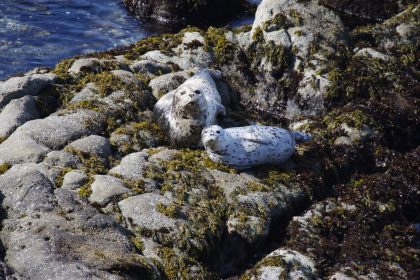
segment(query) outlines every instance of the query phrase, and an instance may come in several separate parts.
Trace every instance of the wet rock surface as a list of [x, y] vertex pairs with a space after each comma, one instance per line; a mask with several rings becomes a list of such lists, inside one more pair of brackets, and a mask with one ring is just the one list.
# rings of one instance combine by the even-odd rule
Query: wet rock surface
[[[233, 30], [188, 28], [179, 33], [147, 38], [127, 48], [62, 61], [53, 71], [39, 70], [0, 83], [0, 162], [1, 242], [0, 279], [279, 279], [414, 279], [418, 274], [419, 247], [416, 226], [419, 222], [419, 132], [418, 90], [419, 6], [409, 5], [400, 13], [379, 23], [351, 29], [343, 24], [334, 11], [313, 1], [263, 1], [259, 7], [254, 24]], [[258, 123], [288, 128], [311, 134], [314, 140], [299, 146], [290, 161], [278, 166], [261, 166], [242, 172], [211, 161], [203, 149], [173, 149], [161, 127], [152, 120], [153, 106], [161, 96], [176, 88], [197, 71], [199, 66], [214, 70], [216, 80], [227, 114], [220, 123], [223, 128]]]
[[233, 17], [245, 9], [245, 4], [250, 4], [246, 1], [238, 0], [233, 0], [197, 1], [191, 1], [185, 0], [177, 1], [163, 0], [165, 1], [147, 0], [124, 0], [123, 2], [129, 11], [133, 13], [142, 20], [147, 19], [152, 19], [156, 21], [168, 24], [177, 24], [181, 25], [194, 23], [215, 22], [220, 21], [222, 19], [228, 19]]
[[358, 19], [359, 24], [369, 22], [379, 22], [387, 19], [403, 11], [406, 6], [411, 3], [415, 3], [415, 1], [401, 1], [397, 0], [375, 1], [351, 1], [321, 0], [320, 3], [336, 11], [345, 18], [352, 19], [354, 23]]

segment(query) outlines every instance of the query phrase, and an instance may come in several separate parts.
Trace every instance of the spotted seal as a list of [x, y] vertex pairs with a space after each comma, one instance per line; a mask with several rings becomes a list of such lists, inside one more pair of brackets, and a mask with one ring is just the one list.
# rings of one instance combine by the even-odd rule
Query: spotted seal
[[229, 165], [239, 170], [245, 170], [257, 165], [268, 164], [278, 164], [287, 160], [294, 152], [296, 143], [306, 142], [310, 140], [311, 136], [295, 131], [290, 131], [285, 129], [267, 126], [253, 125], [244, 127], [230, 128], [224, 129], [216, 124], [207, 128], [202, 131], [202, 142], [211, 160]]
[[216, 86], [216, 84], [212, 77], [215, 74], [209, 70], [199, 70], [195, 75], [187, 80], [176, 89], [163, 96], [156, 104], [153, 112], [154, 118], [166, 131], [169, 136], [172, 145], [176, 147], [198, 147], [201, 142], [201, 133], [204, 128], [216, 124], [218, 115], [225, 115], [225, 108], [221, 103], [221, 98]]

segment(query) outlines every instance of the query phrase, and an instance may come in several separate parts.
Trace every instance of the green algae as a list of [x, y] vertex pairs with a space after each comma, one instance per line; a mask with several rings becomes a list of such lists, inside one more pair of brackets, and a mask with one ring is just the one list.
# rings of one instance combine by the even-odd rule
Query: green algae
[[89, 73], [82, 78], [80, 82], [81, 88], [85, 85], [89, 83], [94, 83], [97, 91], [100, 97], [105, 97], [116, 91], [121, 90], [128, 89], [129, 85], [125, 83], [118, 77], [109, 72], [103, 72], [99, 73]]
[[82, 163], [82, 165], [81, 170], [85, 172], [87, 175], [106, 174], [108, 170], [107, 166], [106, 166], [105, 162], [96, 155], [78, 150], [78, 149], [71, 147], [67, 146], [64, 150], [69, 153], [79, 158]]
[[176, 34], [164, 34], [160, 36], [156, 37], [149, 37], [137, 42], [131, 50], [125, 54], [125, 57], [130, 60], [136, 59], [140, 56], [150, 51], [156, 50], [160, 50], [163, 54], [172, 54], [172, 49], [181, 44], [183, 37], [183, 32]]
[[74, 155], [79, 158], [82, 164], [80, 170], [84, 171], [88, 178], [83, 186], [79, 190], [79, 196], [86, 198], [90, 196], [92, 192], [91, 187], [92, 182], [93, 183], [94, 179], [94, 175], [103, 174], [107, 173], [108, 169], [104, 161], [97, 156], [93, 154], [84, 152], [76, 149], [72, 147], [66, 147], [64, 150], [69, 153]]
[[11, 167], [12, 166], [6, 163], [3, 164], [0, 164], [0, 175], [1, 175], [7, 172]]
[[370, 117], [360, 109], [355, 109], [354, 111], [348, 112], [344, 112], [337, 110], [338, 111], [333, 111], [323, 118], [324, 123], [326, 124], [329, 131], [333, 131], [338, 128], [344, 123], [345, 123], [352, 127], [359, 129], [363, 128], [365, 126], [372, 126], [372, 121]]
[[135, 236], [132, 236], [130, 239], [130, 240], [136, 249], [137, 253], [142, 253], [144, 250], [144, 245], [143, 241], [139, 238]]
[[65, 59], [58, 63], [55, 67], [53, 71], [53, 73], [57, 75], [62, 81], [68, 80], [72, 77], [71, 76], [68, 72], [74, 62], [77, 58], [78, 57], [74, 57], [74, 58]]
[[237, 49], [236, 45], [235, 45], [226, 38], [226, 34], [227, 30], [211, 27], [206, 31], [206, 44], [205, 49], [209, 50], [212, 49], [214, 53], [217, 63], [226, 63], [232, 60], [234, 54]]
[[285, 29], [289, 28], [293, 26], [292, 22], [284, 15], [284, 14], [280, 13], [273, 18], [267, 21], [265, 21], [261, 27], [263, 31], [268, 32], [270, 28], [272, 28], [276, 30], [281, 29]]
[[78, 194], [81, 196], [79, 197], [87, 198], [91, 196], [92, 192], [91, 185], [93, 182], [93, 178], [89, 177], [88, 182], [79, 189]]
[[61, 187], [63, 183], [64, 177], [66, 174], [74, 170], [75, 169], [70, 167], [66, 167], [62, 169], [56, 177], [55, 180], [55, 186], [57, 187]]
[[166, 204], [162, 203], [158, 203], [156, 206], [157, 211], [171, 218], [177, 218], [179, 215], [180, 211], [180, 207], [177, 203], [171, 202], [173, 203]]
[[274, 68], [274, 72], [283, 72], [290, 67], [291, 61], [291, 52], [285, 49], [283, 45], [279, 44], [279, 45], [272, 41], [266, 42], [264, 38], [264, 34], [261, 28], [257, 27], [252, 35], [253, 41], [249, 48], [248, 48], [246, 52], [249, 59], [253, 64], [254, 72], [256, 69], [262, 62], [264, 58], [266, 63], [270, 63]]
[[201, 280], [214, 279], [214, 276], [207, 271], [198, 263], [193, 258], [177, 254], [172, 248], [164, 247], [159, 250], [159, 255], [162, 259], [163, 267], [166, 277], [169, 279]]

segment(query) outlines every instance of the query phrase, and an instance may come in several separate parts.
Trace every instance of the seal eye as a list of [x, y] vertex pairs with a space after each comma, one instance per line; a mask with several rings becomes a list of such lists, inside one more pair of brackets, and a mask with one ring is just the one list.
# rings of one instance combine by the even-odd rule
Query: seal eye
[[201, 93], [201, 91], [199, 90], [195, 90], [194, 92], [195, 94], [200, 95]]
[[220, 131], [215, 132], [218, 134], [219, 134], [222, 132]]
[[183, 95], [187, 92], [183, 91], [179, 94]]

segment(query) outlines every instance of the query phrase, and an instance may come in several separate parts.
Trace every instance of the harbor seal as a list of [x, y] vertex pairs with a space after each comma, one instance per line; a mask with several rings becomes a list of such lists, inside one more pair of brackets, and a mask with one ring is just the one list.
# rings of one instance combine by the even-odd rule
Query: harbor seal
[[224, 129], [216, 124], [207, 128], [202, 131], [202, 142], [211, 160], [231, 166], [239, 170], [245, 170], [257, 165], [268, 164], [278, 164], [286, 161], [294, 152], [296, 143], [306, 142], [310, 140], [311, 136], [295, 131], [290, 131], [285, 129], [267, 126], [253, 125], [244, 127], [230, 128]]
[[210, 70], [200, 70], [192, 77], [187, 80], [179, 87], [163, 96], [156, 104], [153, 112], [154, 118], [164, 129], [167, 133], [173, 146], [187, 148], [200, 146], [201, 140], [201, 133], [204, 128], [216, 124], [218, 115], [225, 116], [225, 108], [221, 102], [221, 98], [211, 74]]

